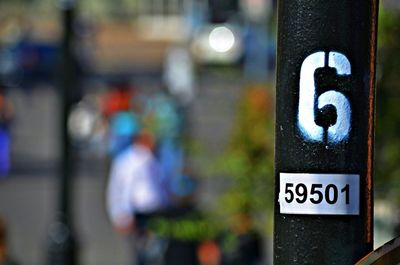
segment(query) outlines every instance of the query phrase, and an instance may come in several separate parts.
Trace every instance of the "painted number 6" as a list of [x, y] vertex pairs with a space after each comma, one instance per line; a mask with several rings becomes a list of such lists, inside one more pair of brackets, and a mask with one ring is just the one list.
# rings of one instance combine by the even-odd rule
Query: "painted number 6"
[[[346, 139], [349, 134], [351, 126], [351, 108], [350, 103], [346, 96], [338, 91], [332, 90], [327, 91], [318, 96], [316, 92], [316, 87], [314, 75], [316, 70], [327, 66], [336, 69], [337, 75], [344, 76], [351, 74], [351, 66], [347, 57], [339, 52], [324, 52], [320, 51], [310, 55], [303, 61], [300, 72], [299, 106], [298, 117], [298, 126], [303, 137], [308, 140], [314, 142], [319, 142], [338, 143]], [[336, 111], [336, 121], [325, 128], [316, 124], [316, 113], [329, 105], [333, 106]]]

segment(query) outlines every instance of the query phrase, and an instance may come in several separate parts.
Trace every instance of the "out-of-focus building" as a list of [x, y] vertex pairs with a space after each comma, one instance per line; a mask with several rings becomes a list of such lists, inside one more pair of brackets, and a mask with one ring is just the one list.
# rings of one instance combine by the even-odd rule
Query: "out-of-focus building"
[[[91, 71], [100, 74], [130, 73], [137, 71], [162, 71], [162, 66], [170, 47], [178, 44], [187, 48], [196, 63], [205, 64], [229, 64], [242, 62], [243, 57], [249, 55], [248, 51], [256, 49], [267, 49], [265, 43], [261, 43], [257, 46], [251, 36], [249, 28], [254, 29], [256, 24], [260, 32], [267, 28], [265, 21], [271, 11], [274, 1], [270, 0], [120, 0], [113, 1], [96, 0], [87, 0], [83, 1], [75, 1], [79, 23], [76, 23], [76, 29], [79, 34], [78, 46], [83, 46], [78, 56], [90, 63]], [[27, 37], [36, 43], [45, 43], [49, 46], [56, 45], [60, 39], [62, 30], [60, 1], [35, 0], [30, 2], [20, 1], [6, 1], [0, 4], [1, 10], [8, 10], [0, 13], [0, 33], [6, 32], [12, 19], [15, 31], [6, 38], [16, 40]], [[256, 54], [267, 54], [263, 51], [257, 51]], [[249, 61], [255, 61], [249, 57]]]
[[194, 0], [137, 0], [137, 7], [136, 14], [137, 24], [139, 28], [141, 35], [146, 38], [155, 39], [162, 39], [170, 41], [183, 41], [187, 36], [187, 32], [185, 16], [187, 11], [193, 4]]

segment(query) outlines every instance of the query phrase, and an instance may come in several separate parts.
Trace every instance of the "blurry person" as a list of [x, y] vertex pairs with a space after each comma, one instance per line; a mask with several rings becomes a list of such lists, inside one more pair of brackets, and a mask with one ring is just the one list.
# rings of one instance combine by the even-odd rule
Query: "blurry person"
[[7, 97], [5, 93], [5, 87], [0, 83], [0, 176], [4, 177], [9, 174], [10, 166], [10, 144], [11, 138], [10, 140], [9, 126], [14, 114], [14, 108], [12, 103]]
[[145, 105], [143, 114], [144, 116], [144, 124], [155, 136], [157, 142], [161, 142], [165, 139], [174, 139], [179, 140], [182, 132], [182, 118], [180, 114], [177, 102], [166, 90], [162, 90], [158, 93], [153, 96], [154, 97], [148, 99]]
[[[181, 224], [184, 232], [185, 223], [195, 222], [202, 219], [201, 213], [196, 209], [195, 204], [196, 189], [197, 187], [195, 180], [191, 175], [188, 169], [186, 167], [183, 173], [186, 173], [172, 179], [168, 190], [171, 201], [171, 205], [168, 209], [168, 212], [165, 212], [164, 216], [170, 223], [177, 224]], [[189, 232], [189, 234], [185, 236], [179, 236], [176, 234], [172, 234], [168, 239], [168, 244], [166, 250], [165, 249], [164, 261], [166, 265], [200, 265], [199, 263], [197, 251], [198, 247], [198, 239], [191, 237]], [[200, 264], [203, 265], [215, 265], [213, 264]], [[171, 228], [172, 232], [175, 228]]]
[[235, 214], [232, 230], [232, 236], [234, 237], [233, 244], [231, 244], [230, 249], [225, 252], [222, 259], [222, 265], [259, 265], [263, 264], [263, 244], [261, 235], [253, 228], [253, 224], [251, 216], [245, 211]]
[[17, 263], [13, 261], [12, 260], [9, 255], [8, 247], [7, 242], [7, 231], [5, 222], [1, 219], [0, 220], [0, 265], [17, 265]]
[[140, 129], [138, 119], [134, 113], [129, 111], [119, 111], [113, 115], [109, 121], [109, 136], [108, 151], [112, 158], [116, 157], [127, 148], [132, 144], [132, 137], [137, 134]]
[[184, 151], [182, 143], [183, 133], [183, 118], [177, 104], [176, 100], [165, 91], [162, 91], [147, 101], [144, 111], [143, 119], [145, 126], [156, 136], [156, 143], [155, 154], [163, 173], [164, 181], [166, 187], [170, 187], [175, 180], [175, 179], [180, 180], [183, 172], [184, 156]]
[[138, 127], [138, 120], [136, 116], [132, 111], [132, 106], [131, 102], [134, 96], [134, 89], [128, 82], [119, 82], [114, 85], [111, 90], [107, 91], [103, 97], [100, 108], [103, 117], [108, 124], [109, 139], [108, 142], [108, 151], [110, 156], [114, 158], [121, 152], [130, 145], [132, 136], [137, 133]]
[[125, 82], [119, 82], [112, 86], [111, 90], [108, 91], [104, 96], [102, 103], [102, 114], [107, 118], [111, 118], [115, 113], [123, 111], [127, 111], [131, 109], [130, 103], [132, 98], [134, 95], [134, 89], [129, 83]]
[[161, 183], [162, 175], [158, 163], [153, 154], [153, 150], [155, 145], [154, 138], [148, 132], [142, 131], [133, 137], [133, 144], [117, 156], [112, 163], [110, 176], [107, 193], [107, 206], [111, 221], [117, 231], [125, 235], [134, 234], [137, 265], [153, 264], [151, 265], [160, 264], [162, 256], [162, 244], [148, 228], [148, 220], [157, 216], [161, 210], [165, 208], [168, 201], [165, 194]]

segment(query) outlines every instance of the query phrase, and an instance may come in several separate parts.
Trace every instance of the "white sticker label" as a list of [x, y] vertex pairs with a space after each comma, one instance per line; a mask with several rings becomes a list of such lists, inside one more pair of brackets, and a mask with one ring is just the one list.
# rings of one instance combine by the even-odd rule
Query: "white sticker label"
[[279, 195], [280, 213], [285, 214], [325, 215], [359, 215], [359, 188], [360, 179], [359, 175], [353, 174], [318, 174], [296, 173], [280, 173], [280, 190]]

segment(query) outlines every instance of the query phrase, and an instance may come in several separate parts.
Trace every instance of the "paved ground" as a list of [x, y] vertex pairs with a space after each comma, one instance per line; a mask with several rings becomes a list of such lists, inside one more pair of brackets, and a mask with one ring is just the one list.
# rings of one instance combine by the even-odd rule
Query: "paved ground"
[[[57, 185], [56, 163], [58, 155], [58, 102], [56, 92], [51, 88], [42, 88], [34, 91], [29, 94], [25, 94], [20, 91], [13, 91], [12, 95], [17, 111], [17, 117], [13, 126], [14, 143], [13, 148], [13, 156], [16, 168], [10, 177], [0, 181], [0, 215], [5, 218], [9, 226], [9, 235], [11, 251], [23, 265], [42, 265], [45, 259], [47, 241], [46, 236], [49, 224], [54, 218], [58, 186]], [[104, 205], [104, 191], [107, 172], [104, 161], [94, 165], [86, 165], [84, 170], [80, 170], [74, 180], [74, 199], [73, 203], [75, 226], [81, 249], [80, 261], [84, 265], [126, 265], [131, 254], [128, 244], [125, 239], [117, 235], [112, 231], [105, 214]], [[206, 174], [207, 163], [217, 156], [223, 149], [232, 124], [232, 119], [242, 84], [232, 75], [222, 75], [208, 74], [199, 79], [199, 94], [190, 112], [193, 136], [200, 147], [200, 151], [192, 160], [194, 169], [200, 176]], [[213, 196], [218, 190], [218, 184], [205, 181], [201, 186], [201, 204], [206, 205], [213, 202]], [[87, 170], [93, 166], [94, 170]]]

